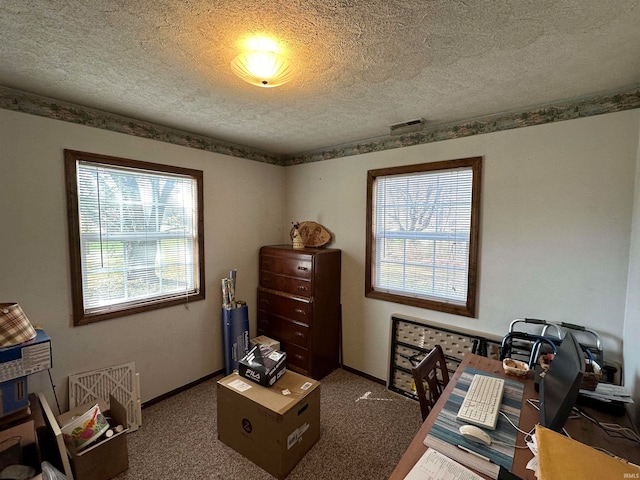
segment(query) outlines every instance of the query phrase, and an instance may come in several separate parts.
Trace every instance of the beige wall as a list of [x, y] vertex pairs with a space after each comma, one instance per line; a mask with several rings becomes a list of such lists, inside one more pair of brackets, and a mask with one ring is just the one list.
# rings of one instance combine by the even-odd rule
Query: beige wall
[[[598, 331], [603, 337], [606, 355], [615, 359], [621, 357], [625, 316], [625, 307], [640, 111], [630, 111], [501, 132], [290, 167], [286, 169], [286, 203], [285, 226], [294, 220], [316, 220], [335, 233], [335, 247], [343, 250], [342, 292], [344, 360], [346, 365], [383, 379], [387, 379], [391, 313], [396, 313], [503, 336], [513, 318], [527, 317], [578, 323]], [[480, 284], [478, 317], [473, 319], [364, 298], [366, 174], [368, 169], [483, 155], [484, 163], [480, 257]]]
[[[0, 110], [0, 278], [0, 301], [17, 301], [33, 323], [41, 325], [52, 338], [53, 352], [53, 376], [61, 403], [66, 404], [68, 375], [134, 361], [141, 378], [141, 397], [144, 402], [223, 368], [220, 314], [221, 303], [220, 280], [234, 268], [238, 270], [238, 298], [249, 302], [251, 322], [255, 333], [255, 304], [258, 269], [258, 248], [264, 243], [278, 243], [283, 234], [284, 168], [228, 156], [221, 155], [5, 110]], [[178, 306], [79, 327], [72, 328], [63, 154], [65, 148], [204, 170], [204, 183], [206, 300], [192, 303], [188, 307]], [[48, 376], [44, 373], [29, 377], [30, 391], [51, 391]]]
[[[637, 425], [640, 425], [640, 350], [639, 346], [640, 340], [640, 143], [638, 144], [637, 154], [636, 187], [633, 215], [633, 225], [631, 237], [631, 246], [629, 268], [629, 278], [627, 290], [627, 296], [626, 313], [624, 329], [624, 340], [625, 377], [626, 384], [633, 388], [635, 401], [633, 411]], [[640, 142], [640, 132], [639, 130], [635, 141]]]
[[[638, 235], [631, 237], [640, 117], [640, 110], [630, 111], [283, 168], [0, 109], [0, 264], [0, 301], [19, 301], [32, 321], [43, 326], [53, 339], [53, 376], [64, 407], [68, 374], [134, 361], [141, 376], [142, 401], [149, 400], [222, 368], [219, 280], [233, 267], [239, 270], [239, 297], [249, 301], [252, 335], [255, 331], [255, 307], [257, 280], [257, 253], [260, 245], [287, 242], [292, 220], [321, 222], [336, 235], [335, 247], [343, 250], [342, 288], [344, 364], [381, 379], [387, 377], [391, 314], [397, 313], [502, 336], [512, 319], [525, 316], [580, 323], [596, 330], [603, 336], [607, 357], [621, 358], [624, 334], [638, 334], [638, 302], [630, 292], [639, 282], [629, 283], [630, 301], [626, 299], [631, 247], [633, 251], [631, 269], [638, 264]], [[67, 148], [196, 168], [204, 170], [207, 300], [199, 302], [75, 328], [71, 327], [71, 307], [62, 149]], [[471, 319], [364, 298], [366, 174], [368, 169], [480, 155], [485, 158], [483, 183], [479, 303], [478, 318]], [[624, 346], [628, 381], [638, 379], [638, 352], [628, 341]], [[30, 378], [30, 389], [50, 390], [45, 373]]]

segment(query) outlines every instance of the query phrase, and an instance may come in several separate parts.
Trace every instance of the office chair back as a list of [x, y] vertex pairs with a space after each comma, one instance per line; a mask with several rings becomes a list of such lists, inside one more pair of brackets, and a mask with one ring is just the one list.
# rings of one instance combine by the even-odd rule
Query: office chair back
[[416, 367], [412, 368], [412, 374], [416, 387], [416, 391], [420, 404], [423, 422], [426, 419], [429, 413], [439, 398], [449, 381], [449, 375], [446, 364], [444, 353], [440, 345], [436, 345]]

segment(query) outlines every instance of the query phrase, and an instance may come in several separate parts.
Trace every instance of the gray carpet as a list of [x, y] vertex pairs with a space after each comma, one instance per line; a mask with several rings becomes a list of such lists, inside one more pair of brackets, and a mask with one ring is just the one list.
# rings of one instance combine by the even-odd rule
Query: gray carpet
[[[384, 386], [339, 368], [321, 381], [321, 431], [319, 440], [293, 470], [286, 480], [387, 479], [421, 424], [419, 403], [388, 391]], [[216, 398], [216, 382], [220, 376], [144, 409], [142, 413], [142, 427], [128, 435], [129, 457], [129, 469], [117, 477], [116, 480], [211, 479], [233, 479], [274, 480], [272, 476], [217, 439]]]

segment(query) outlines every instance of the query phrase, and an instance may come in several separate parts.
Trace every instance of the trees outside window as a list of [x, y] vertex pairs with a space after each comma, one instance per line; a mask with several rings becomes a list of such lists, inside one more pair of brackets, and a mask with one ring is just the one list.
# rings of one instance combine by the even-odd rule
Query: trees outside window
[[65, 150], [65, 166], [67, 190], [74, 324], [79, 325], [204, 298], [204, 245], [201, 171], [82, 152]]
[[476, 157], [463, 159], [373, 170], [368, 171], [367, 190], [367, 230], [365, 295], [369, 297], [467, 316], [475, 316], [477, 290], [479, 218], [482, 158]]

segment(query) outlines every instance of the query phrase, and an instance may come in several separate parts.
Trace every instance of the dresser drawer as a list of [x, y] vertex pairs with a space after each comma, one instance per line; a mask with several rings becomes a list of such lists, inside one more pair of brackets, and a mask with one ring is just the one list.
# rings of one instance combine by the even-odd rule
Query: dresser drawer
[[312, 318], [312, 306], [310, 302], [273, 294], [265, 291], [259, 291], [258, 309], [268, 311], [276, 315], [309, 325]]
[[309, 351], [296, 345], [285, 343], [284, 342], [281, 348], [287, 353], [287, 368], [303, 374], [307, 374], [310, 369], [310, 358]]
[[291, 343], [308, 349], [310, 345], [310, 334], [309, 327], [306, 325], [290, 321], [268, 312], [262, 311], [258, 311], [258, 330], [269, 337], [282, 342]]
[[311, 297], [311, 281], [303, 278], [294, 278], [280, 275], [264, 270], [260, 270], [260, 286], [273, 290], [283, 291], [295, 295], [307, 297]]
[[302, 255], [298, 256], [283, 257], [267, 255], [261, 255], [260, 260], [260, 270], [292, 277], [308, 279], [312, 279], [312, 261], [311, 257]]

